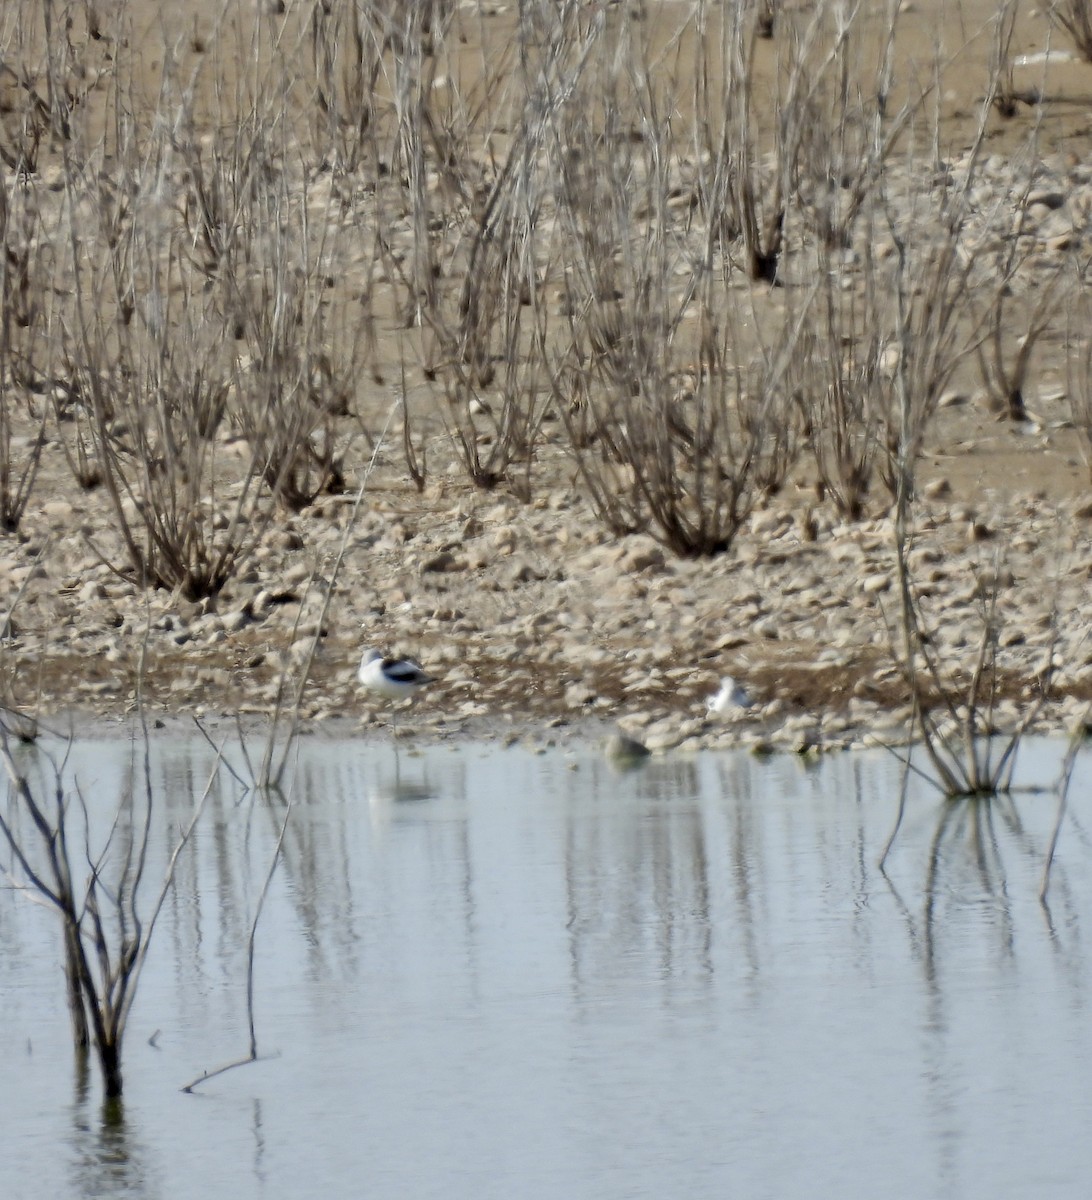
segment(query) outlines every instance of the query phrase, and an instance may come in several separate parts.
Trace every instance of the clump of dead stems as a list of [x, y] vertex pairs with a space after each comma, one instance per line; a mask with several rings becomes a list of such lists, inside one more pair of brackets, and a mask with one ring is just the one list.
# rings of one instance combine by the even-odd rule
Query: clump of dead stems
[[152, 783], [147, 735], [141, 761], [102, 827], [100, 805], [89, 798], [67, 770], [67, 755], [57, 762], [40, 746], [20, 749], [12, 744], [6, 727], [0, 723], [0, 759], [8, 780], [7, 802], [0, 808], [0, 835], [10, 857], [3, 869], [15, 887], [49, 908], [59, 917], [69, 1012], [75, 1046], [82, 1062], [92, 1048], [99, 1066], [106, 1101], [119, 1101], [123, 1091], [122, 1049], [127, 1023], [158, 919], [183, 848], [188, 844], [216, 778], [215, 768], [188, 821], [175, 839], [158, 885], [149, 878], [151, 843], [157, 832], [158, 799]]
[[1053, 0], [1048, 10], [1050, 18], [1065, 29], [1072, 39], [1081, 57], [1087, 62], [1092, 62], [1092, 3], [1088, 0]]
[[328, 311], [345, 247], [327, 201], [314, 201], [268, 96], [260, 94], [233, 129], [209, 148], [195, 130], [190, 88], [167, 65], [162, 82], [163, 101], [173, 111], [173, 120], [120, 121], [126, 98], [122, 76], [114, 80], [114, 103], [119, 115], [111, 173], [94, 169], [98, 150], [77, 140], [64, 154], [66, 254], [56, 267], [73, 301], [53, 315], [64, 347], [67, 381], [57, 416], [76, 416], [75, 445], [67, 451], [83, 483], [101, 482], [113, 510], [124, 559], [97, 545], [102, 560], [146, 585], [176, 589], [190, 600], [215, 594], [241, 568], [273, 515], [275, 503], [297, 511], [325, 491], [342, 491], [345, 439], [336, 422], [347, 415], [360, 364], [367, 309]]
[[[558, 179], [555, 188], [565, 336], [550, 345], [552, 389], [582, 477], [598, 514], [616, 533], [646, 528], [680, 556], [709, 555], [726, 551], [758, 498], [779, 488], [796, 454], [794, 416], [784, 381], [809, 296], [755, 294], [743, 277], [737, 282], [734, 250], [739, 231], [717, 216], [727, 200], [721, 186], [735, 169], [726, 157], [729, 134], [718, 128], [718, 147], [709, 154], [709, 123], [675, 124], [689, 61], [672, 45], [659, 63], [639, 32], [627, 26], [612, 31], [617, 39], [596, 47], [584, 77], [574, 83], [574, 99], [551, 116]], [[695, 53], [704, 54], [700, 24], [679, 31]], [[698, 104], [712, 105], [709, 95], [699, 87]], [[707, 140], [693, 159], [697, 133]]]
[[947, 797], [990, 796], [1009, 790], [1019, 745], [1049, 697], [1056, 662], [1052, 646], [1047, 651], [1040, 674], [1032, 681], [1032, 695], [1022, 703], [1018, 719], [1007, 727], [999, 719], [999, 702], [1004, 679], [999, 644], [1005, 625], [999, 600], [1008, 577], [1000, 558], [980, 573], [975, 590], [978, 606], [979, 637], [966, 661], [952, 662], [937, 619], [930, 619], [911, 565], [914, 541], [904, 505], [896, 520], [896, 584], [898, 591], [897, 633], [893, 631], [895, 657], [905, 679], [913, 704], [915, 742], [919, 737], [929, 768], [920, 772]]
[[844, 289], [837, 284], [838, 272], [828, 248], [820, 248], [818, 256], [821, 283], [814, 302], [808, 308], [796, 353], [789, 364], [789, 386], [800, 411], [801, 436], [815, 465], [818, 497], [829, 500], [841, 516], [856, 521], [863, 515], [873, 487], [877, 462], [883, 462], [889, 413], [890, 377], [888, 358], [893, 342], [893, 331], [883, 319], [884, 302], [881, 278], [868, 249], [859, 287]]
[[[19, 527], [31, 496], [46, 439], [49, 415], [47, 404], [30, 399], [26, 384], [34, 379], [32, 364], [40, 348], [39, 291], [43, 278], [39, 269], [40, 245], [37, 240], [37, 215], [32, 203], [28, 205], [17, 183], [9, 189], [0, 185], [0, 533], [14, 533]], [[20, 445], [15, 441], [21, 410], [25, 410], [34, 431], [28, 442]]]
[[[992, 87], [982, 103], [977, 135], [956, 169], [948, 167], [939, 194], [939, 222], [922, 215], [920, 206], [910, 206], [910, 221], [892, 206], [887, 224], [894, 249], [889, 287], [893, 357], [890, 367], [886, 468], [894, 502], [893, 520], [897, 608], [890, 630], [892, 654], [906, 682], [913, 713], [912, 741], [922, 746], [928, 765], [922, 773], [947, 796], [991, 796], [1010, 787], [1017, 749], [1048, 696], [1055, 667], [1052, 649], [1015, 721], [999, 719], [999, 700], [1005, 680], [999, 647], [1004, 626], [1000, 597], [1009, 581], [1001, 555], [979, 577], [975, 593], [980, 636], [969, 658], [952, 661], [943, 639], [940, 619], [930, 617], [924, 591], [916, 579], [914, 536], [917, 464], [941, 394], [962, 357], [977, 348], [982, 371], [1003, 389], [1011, 416], [1023, 415], [1022, 385], [1032, 344], [1042, 331], [1039, 309], [1033, 312], [1025, 347], [1010, 370], [998, 344], [993, 354], [983, 348], [1000, 328], [1007, 291], [1020, 260], [1016, 253], [978, 263], [968, 249], [979, 213], [976, 189], [983, 146], [995, 92]], [[989, 291], [990, 302], [984, 312], [974, 298], [1000, 266], [1002, 287]], [[1026, 194], [1001, 219], [1022, 223]], [[921, 769], [907, 759], [907, 769]]]
[[[768, 313], [767, 343], [758, 342], [749, 361], [739, 362], [745, 312], [698, 258], [679, 296], [673, 292], [681, 265], [669, 241], [655, 233], [664, 226], [654, 204], [668, 193], [662, 178], [651, 177], [647, 191], [633, 190], [629, 167], [595, 158], [570, 173], [564, 219], [574, 226], [571, 244], [584, 249], [569, 275], [567, 306], [571, 322], [570, 342], [553, 373], [555, 394], [584, 481], [599, 516], [617, 533], [647, 529], [680, 556], [712, 555], [727, 551], [759, 496], [780, 486], [796, 452], [784, 380], [799, 328], [791, 313]], [[634, 209], [649, 204], [640, 218]]]
[[1073, 280], [1066, 254], [1058, 254], [1056, 267], [1045, 279], [1041, 265], [1037, 277], [1029, 278], [1028, 263], [1037, 244], [1034, 220], [1029, 215], [1033, 203], [1058, 203], [1057, 194], [1041, 186], [1040, 117], [1032, 125], [1023, 154], [1023, 180], [980, 217], [976, 237], [986, 250], [977, 269], [975, 283], [968, 296], [977, 329], [975, 351], [980, 377], [990, 406], [1014, 422], [1027, 420], [1026, 396], [1033, 354], [1040, 341], [1051, 331], [1056, 316], [1069, 302]]
[[[542, 287], [553, 256], [546, 231], [551, 205], [551, 114], [569, 97], [601, 21], [569, 0], [558, 6], [530, 5], [522, 12], [518, 42], [498, 57], [475, 64], [478, 81], [468, 84], [457, 46], [444, 41], [445, 26], [427, 6], [405, 8], [397, 39], [404, 49], [392, 65], [392, 126], [385, 141], [376, 140], [376, 155], [391, 163], [389, 182], [377, 185], [380, 251], [398, 290], [405, 328], [421, 330], [417, 351], [424, 379], [439, 403], [439, 416], [467, 477], [477, 488], [492, 489], [503, 483], [529, 500], [534, 456], [550, 403], [543, 348], [549, 339], [550, 314]], [[406, 433], [407, 462], [416, 478], [419, 474], [412, 435]]]
[[1079, 435], [1087, 469], [1092, 481], [1092, 331], [1092, 302], [1089, 298], [1087, 287], [1081, 287], [1077, 292], [1075, 302], [1067, 316], [1065, 344], [1066, 354], [1067, 395], [1071, 417]]

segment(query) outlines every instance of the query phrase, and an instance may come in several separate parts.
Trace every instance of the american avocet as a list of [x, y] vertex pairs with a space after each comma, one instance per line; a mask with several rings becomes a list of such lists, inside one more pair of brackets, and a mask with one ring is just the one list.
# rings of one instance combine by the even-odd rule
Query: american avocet
[[707, 705], [709, 712], [721, 715], [738, 710], [744, 710], [752, 707], [753, 702], [744, 688], [730, 676], [722, 679], [720, 690], [708, 700]]
[[386, 658], [375, 648], [363, 651], [357, 677], [360, 684], [378, 696], [391, 700], [400, 700], [409, 698], [426, 685], [435, 681], [433, 676], [428, 675], [414, 660]]

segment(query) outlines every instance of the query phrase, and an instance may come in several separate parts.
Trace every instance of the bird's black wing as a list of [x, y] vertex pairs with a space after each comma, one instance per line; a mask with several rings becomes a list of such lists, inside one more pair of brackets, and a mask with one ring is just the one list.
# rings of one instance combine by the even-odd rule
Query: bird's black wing
[[409, 660], [400, 660], [384, 659], [382, 665], [383, 672], [391, 680], [397, 682], [412, 683], [420, 680], [424, 673], [418, 665]]

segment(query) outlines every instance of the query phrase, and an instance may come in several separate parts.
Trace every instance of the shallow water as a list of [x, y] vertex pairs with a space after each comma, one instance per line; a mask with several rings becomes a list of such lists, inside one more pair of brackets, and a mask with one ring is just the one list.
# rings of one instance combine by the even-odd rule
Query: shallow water
[[[898, 767], [888, 755], [843, 755], [806, 768], [799, 760], [711, 754], [660, 759], [619, 773], [590, 749], [537, 755], [522, 749], [435, 748], [418, 755], [361, 743], [302, 745], [281, 861], [257, 933], [255, 1017], [261, 1059], [183, 1095], [182, 1084], [246, 1052], [245, 966], [248, 931], [285, 811], [285, 800], [242, 795], [226, 779], [210, 799], [165, 906], [128, 1031], [124, 1119], [104, 1122], [97, 1083], [76, 1087], [51, 914], [8, 890], [0, 892], [0, 1197], [306, 1196], [391, 1198], [814, 1197], [1059, 1197], [1081, 1195], [1092, 1172], [1090, 965], [1084, 942], [1092, 921], [1088, 766], [1079, 763], [1045, 908], [1037, 898], [1056, 805], [1051, 795], [1019, 795], [1011, 802], [946, 804], [924, 791], [914, 794], [884, 875], [876, 865], [897, 811]], [[163, 829], [185, 822], [210, 766], [204, 744], [157, 746], [152, 771]], [[72, 760], [95, 821], [111, 809], [130, 759], [119, 743], [84, 743]], [[1024, 776], [1050, 782], [1063, 748], [1047, 743], [1024, 755]], [[165, 837], [154, 846], [151, 875], [157, 880], [168, 852]]]

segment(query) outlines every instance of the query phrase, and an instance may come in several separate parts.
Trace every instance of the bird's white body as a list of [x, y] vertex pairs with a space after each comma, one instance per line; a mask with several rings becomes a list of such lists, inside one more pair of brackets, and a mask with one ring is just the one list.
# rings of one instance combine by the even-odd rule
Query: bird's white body
[[358, 671], [358, 680], [361, 685], [378, 696], [391, 700], [401, 700], [411, 697], [419, 690], [435, 680], [412, 660], [384, 658], [376, 649], [369, 649], [363, 653]]
[[752, 708], [753, 702], [744, 688], [731, 677], [725, 677], [722, 681], [720, 690], [713, 696], [709, 698], [707, 705], [710, 712], [721, 715]]

